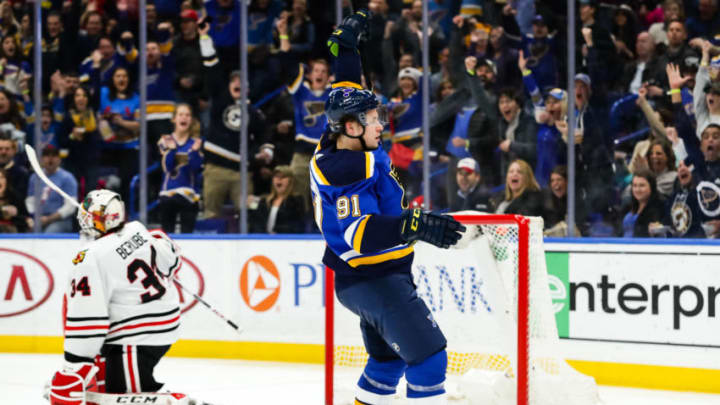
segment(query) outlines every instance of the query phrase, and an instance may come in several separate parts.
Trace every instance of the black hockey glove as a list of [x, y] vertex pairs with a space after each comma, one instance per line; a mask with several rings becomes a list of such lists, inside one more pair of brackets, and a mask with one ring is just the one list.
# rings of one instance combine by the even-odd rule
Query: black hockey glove
[[421, 240], [441, 248], [448, 248], [458, 242], [466, 228], [450, 216], [438, 214], [430, 212], [424, 212], [420, 209], [413, 209], [411, 210], [404, 210], [401, 216], [401, 237], [406, 243]]
[[340, 25], [331, 35], [327, 43], [332, 55], [338, 57], [339, 47], [342, 46], [351, 49], [357, 49], [358, 45], [361, 41], [369, 36], [369, 22], [370, 14], [369, 10], [363, 8], [358, 10], [354, 13], [344, 19]]

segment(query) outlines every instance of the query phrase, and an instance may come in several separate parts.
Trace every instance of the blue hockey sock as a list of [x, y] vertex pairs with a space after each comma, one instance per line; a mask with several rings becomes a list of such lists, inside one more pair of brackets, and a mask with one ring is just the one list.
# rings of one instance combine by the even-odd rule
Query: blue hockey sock
[[447, 352], [443, 350], [414, 365], [408, 366], [405, 375], [407, 382], [407, 398], [421, 398], [441, 395], [445, 393], [444, 384], [447, 365]]
[[380, 403], [381, 397], [394, 395], [400, 378], [405, 371], [406, 365], [402, 360], [397, 360], [381, 362], [370, 357], [361, 377], [358, 381], [358, 399], [367, 403]]

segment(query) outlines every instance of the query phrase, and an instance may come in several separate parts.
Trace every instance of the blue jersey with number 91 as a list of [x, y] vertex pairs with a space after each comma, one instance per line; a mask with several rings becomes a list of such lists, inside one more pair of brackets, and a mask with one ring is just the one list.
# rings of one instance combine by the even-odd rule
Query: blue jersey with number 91
[[326, 132], [310, 163], [310, 170], [315, 220], [328, 244], [322, 261], [339, 275], [354, 275], [367, 276], [384, 274], [388, 272], [409, 271], [413, 255], [413, 247], [399, 240], [399, 216], [403, 209], [404, 190], [397, 179], [397, 175], [386, 152], [379, 148], [373, 151], [356, 151], [337, 149], [334, 142], [329, 141]]

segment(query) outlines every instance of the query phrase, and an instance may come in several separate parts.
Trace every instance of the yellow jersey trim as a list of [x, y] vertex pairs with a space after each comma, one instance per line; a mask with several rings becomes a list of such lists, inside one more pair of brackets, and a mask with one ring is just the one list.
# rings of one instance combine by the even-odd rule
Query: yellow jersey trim
[[369, 179], [372, 175], [372, 171], [373, 169], [372, 165], [373, 157], [371, 156], [371, 152], [365, 152], [365, 171], [366, 169], [365, 179]]
[[362, 219], [358, 225], [357, 229], [353, 238], [353, 248], [356, 252], [360, 253], [361, 246], [362, 240], [367, 223], [370, 217], [368, 214], [366, 217]]
[[303, 81], [304, 75], [304, 68], [302, 64], [300, 64], [299, 67], [297, 76], [293, 82], [288, 88], [289, 92], [293, 95], [298, 90]]
[[160, 50], [163, 55], [166, 55], [170, 53], [173, 47], [173, 45], [172, 41], [168, 41], [164, 43], [159, 45]]
[[356, 83], [348, 81], [343, 81], [341, 82], [335, 83], [331, 86], [334, 90], [334, 88], [345, 87], [349, 87], [358, 89], [362, 90], [363, 88], [362, 86]]
[[371, 256], [367, 256], [350, 259], [347, 263], [352, 267], [356, 267], [361, 265], [365, 265], [381, 263], [386, 261], [399, 259], [411, 254], [414, 250], [413, 246], [409, 246], [402, 249], [392, 251], [376, 255]]
[[315, 157], [313, 157], [312, 161], [311, 159], [312, 168], [318, 179], [323, 185], [331, 185], [322, 173], [317, 165]]
[[168, 113], [174, 113], [175, 109], [175, 105], [171, 103], [161, 103], [157, 104], [147, 104], [147, 114]]

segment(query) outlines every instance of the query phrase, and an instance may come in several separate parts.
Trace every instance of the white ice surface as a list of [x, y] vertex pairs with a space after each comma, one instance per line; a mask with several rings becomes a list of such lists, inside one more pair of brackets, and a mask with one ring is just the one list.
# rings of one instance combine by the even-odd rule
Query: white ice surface
[[[323, 366], [234, 360], [193, 359], [185, 358], [164, 358], [156, 368], [156, 378], [171, 385], [174, 390], [184, 392], [214, 404], [223, 405], [323, 405]], [[48, 405], [41, 396], [43, 386], [62, 363], [61, 355], [0, 354], [0, 391], [3, 405]], [[600, 395], [604, 405], [720, 405], [720, 395], [634, 389], [600, 386]]]

